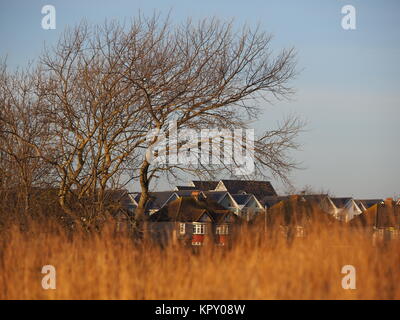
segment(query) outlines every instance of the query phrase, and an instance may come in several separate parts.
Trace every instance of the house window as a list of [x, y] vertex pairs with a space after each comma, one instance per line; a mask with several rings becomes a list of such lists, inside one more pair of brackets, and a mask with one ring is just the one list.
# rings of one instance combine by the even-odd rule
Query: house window
[[216, 227], [216, 234], [221, 235], [225, 235], [229, 234], [229, 229], [228, 225], [220, 225]]
[[303, 237], [305, 236], [305, 232], [304, 227], [300, 226], [296, 226], [296, 237]]
[[197, 223], [199, 224], [194, 224], [194, 229], [193, 234], [202, 235], [204, 235], [206, 232], [206, 225], [202, 223]]
[[181, 234], [185, 234], [185, 223], [180, 223], [179, 226], [179, 233]]

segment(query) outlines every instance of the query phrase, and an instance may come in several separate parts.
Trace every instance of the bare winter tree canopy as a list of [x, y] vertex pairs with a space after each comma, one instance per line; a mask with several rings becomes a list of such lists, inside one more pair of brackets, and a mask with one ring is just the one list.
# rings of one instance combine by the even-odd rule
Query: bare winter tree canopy
[[[291, 94], [290, 80], [296, 75], [294, 49], [284, 49], [277, 53], [272, 50], [271, 35], [258, 29], [253, 30], [247, 27], [237, 30], [233, 23], [210, 19], [195, 22], [190, 20], [177, 25], [156, 15], [150, 18], [139, 16], [129, 24], [105, 23], [99, 27], [83, 23], [66, 31], [54, 47], [45, 49], [36, 66], [17, 76], [4, 69], [1, 74], [0, 92], [1, 98], [0, 128], [1, 152], [17, 164], [22, 159], [36, 159], [42, 168], [48, 168], [47, 173], [57, 173], [53, 185], [57, 188], [59, 202], [66, 214], [88, 224], [100, 218], [104, 210], [106, 190], [112, 187], [121, 187], [132, 179], [141, 183], [141, 196], [136, 213], [137, 220], [141, 219], [149, 194], [149, 183], [162, 174], [173, 178], [180, 172], [199, 175], [211, 175], [216, 171], [232, 172], [232, 166], [195, 164], [187, 165], [172, 162], [152, 163], [148, 157], [149, 151], [161, 141], [155, 136], [149, 136], [149, 132], [166, 132], [173, 121], [176, 130], [189, 129], [196, 131], [203, 129], [234, 130], [247, 128], [262, 112], [264, 107], [274, 99], [281, 99]], [[289, 172], [295, 165], [288, 156], [288, 151], [297, 147], [294, 140], [303, 124], [295, 118], [288, 118], [278, 129], [263, 132], [254, 141], [253, 149], [256, 173], [264, 174], [268, 172], [285, 180]], [[175, 143], [178, 154], [187, 142], [187, 137]], [[165, 154], [171, 154], [171, 144], [165, 148]], [[31, 175], [26, 184], [32, 186], [34, 179]], [[191, 149], [201, 149], [201, 141]], [[41, 171], [37, 170], [33, 175], [42, 177]]]

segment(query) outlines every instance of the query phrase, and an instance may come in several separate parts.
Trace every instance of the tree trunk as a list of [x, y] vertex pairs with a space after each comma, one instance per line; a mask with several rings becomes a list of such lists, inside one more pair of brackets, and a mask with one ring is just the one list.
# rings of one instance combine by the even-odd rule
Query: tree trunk
[[74, 222], [73, 215], [74, 217], [74, 212], [70, 209], [66, 203], [66, 196], [65, 192], [60, 191], [58, 196], [58, 200], [59, 204], [68, 220], [67, 222], [68, 224]]
[[135, 220], [138, 222], [142, 222], [144, 218], [146, 204], [149, 198], [149, 186], [148, 171], [150, 164], [146, 159], [145, 159], [140, 169], [140, 176], [141, 194], [138, 206], [135, 211]]

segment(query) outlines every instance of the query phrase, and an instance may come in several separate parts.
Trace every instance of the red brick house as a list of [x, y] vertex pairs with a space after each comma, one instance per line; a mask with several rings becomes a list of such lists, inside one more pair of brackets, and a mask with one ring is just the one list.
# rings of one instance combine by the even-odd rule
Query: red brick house
[[147, 225], [147, 229], [153, 238], [163, 243], [171, 241], [179, 241], [187, 245], [200, 246], [212, 243], [223, 246], [229, 245], [233, 232], [234, 224], [238, 222], [239, 218], [233, 213], [214, 202], [205, 199], [201, 200], [191, 197], [181, 197], [171, 202], [166, 206], [148, 217]]

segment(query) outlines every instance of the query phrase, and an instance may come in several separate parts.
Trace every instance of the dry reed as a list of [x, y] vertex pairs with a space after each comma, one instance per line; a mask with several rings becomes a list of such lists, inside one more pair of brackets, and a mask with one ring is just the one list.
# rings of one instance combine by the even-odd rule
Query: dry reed
[[[21, 231], [15, 226], [0, 234], [0, 299], [7, 299], [400, 299], [400, 257], [399, 242], [393, 241], [383, 246], [373, 246], [370, 235], [347, 227], [314, 226], [311, 232], [304, 238], [295, 238], [290, 244], [280, 236], [272, 237], [262, 229], [254, 228], [242, 231], [231, 249], [208, 246], [195, 253], [186, 248], [171, 245], [163, 249], [151, 244], [134, 244], [129, 237], [114, 234], [111, 228], [105, 228], [101, 234], [88, 236], [76, 232], [71, 239], [59, 226], [32, 223], [28, 231]], [[55, 290], [44, 290], [41, 285], [42, 276], [41, 267], [49, 264], [55, 266], [57, 273]], [[356, 290], [344, 290], [341, 285], [342, 277], [341, 270], [344, 265], [353, 265], [356, 269]]]

